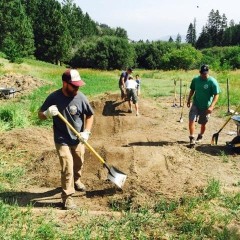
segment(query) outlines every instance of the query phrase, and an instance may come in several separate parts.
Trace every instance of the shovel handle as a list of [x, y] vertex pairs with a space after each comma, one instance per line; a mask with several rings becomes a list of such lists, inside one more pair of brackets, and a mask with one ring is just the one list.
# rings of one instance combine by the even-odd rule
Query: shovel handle
[[181, 118], [183, 114], [183, 111], [185, 104], [187, 92], [187, 85], [186, 83], [184, 94], [183, 103], [181, 113]]
[[[223, 125], [218, 132], [219, 134], [231, 119], [232, 117], [232, 114]], [[234, 112], [233, 114], [234, 114], [240, 110], [240, 106], [238, 106]]]
[[59, 111], [57, 116], [58, 116], [72, 131], [78, 138], [79, 140], [85, 144], [88, 148], [107, 168], [109, 171], [109, 167], [108, 166], [102, 157], [94, 150], [92, 146], [83, 139], [80, 133], [76, 131], [76, 130], [64, 117]]

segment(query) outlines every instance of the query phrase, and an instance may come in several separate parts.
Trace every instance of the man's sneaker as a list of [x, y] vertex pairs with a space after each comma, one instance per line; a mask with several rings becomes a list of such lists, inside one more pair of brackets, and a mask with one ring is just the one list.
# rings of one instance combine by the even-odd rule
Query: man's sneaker
[[190, 142], [190, 146], [194, 146], [196, 142], [194, 137], [193, 136], [189, 136]]
[[200, 134], [198, 134], [198, 136], [196, 140], [196, 144], [197, 143], [203, 142], [202, 141], [203, 136]]
[[132, 109], [130, 109], [129, 108], [128, 113], [132, 113]]
[[64, 201], [63, 202], [63, 209], [66, 210], [73, 210], [77, 208], [77, 207], [73, 200], [71, 196], [70, 196]]
[[138, 113], [137, 111], [136, 116], [139, 116], [139, 112]]
[[86, 189], [85, 185], [81, 182], [80, 181], [76, 181], [78, 182], [75, 182], [74, 186], [76, 191], [85, 191]]

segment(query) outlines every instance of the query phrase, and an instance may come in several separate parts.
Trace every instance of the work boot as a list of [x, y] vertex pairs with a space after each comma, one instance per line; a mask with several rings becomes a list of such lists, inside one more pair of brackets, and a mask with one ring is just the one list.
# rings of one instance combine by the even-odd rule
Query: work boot
[[76, 191], [85, 191], [86, 189], [85, 185], [79, 180], [76, 182], [75, 182], [74, 186]]
[[196, 141], [195, 142], [195, 137], [191, 136], [189, 136], [190, 142], [190, 146], [193, 147], [195, 145]]
[[196, 144], [197, 143], [203, 142], [202, 141], [203, 136], [200, 134], [198, 134], [198, 136], [196, 140]]
[[63, 201], [63, 209], [66, 210], [73, 210], [77, 208], [77, 207], [73, 200], [71, 196], [69, 196], [66, 198], [67, 199]]

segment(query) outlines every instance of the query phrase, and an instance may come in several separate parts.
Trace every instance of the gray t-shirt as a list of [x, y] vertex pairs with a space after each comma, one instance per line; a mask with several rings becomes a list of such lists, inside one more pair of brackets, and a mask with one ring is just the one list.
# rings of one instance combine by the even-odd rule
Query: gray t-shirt
[[[94, 112], [88, 101], [86, 97], [82, 92], [78, 92], [76, 96], [72, 97], [68, 97], [63, 94], [62, 89], [59, 89], [48, 96], [43, 104], [40, 109], [40, 111], [44, 111], [48, 109], [52, 105], [57, 105], [58, 110], [78, 132], [84, 131], [84, 116], [90, 116], [94, 114]], [[55, 143], [66, 145], [75, 145], [79, 143], [78, 139], [73, 133], [66, 125], [58, 116], [53, 116], [53, 123], [54, 139]]]

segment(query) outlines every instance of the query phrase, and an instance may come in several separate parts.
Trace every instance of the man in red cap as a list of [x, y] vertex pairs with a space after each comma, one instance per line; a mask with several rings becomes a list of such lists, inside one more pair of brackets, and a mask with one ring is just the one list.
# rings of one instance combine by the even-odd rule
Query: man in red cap
[[62, 76], [62, 88], [55, 91], [48, 96], [39, 110], [38, 115], [41, 120], [44, 120], [51, 117], [53, 120], [53, 124], [54, 140], [57, 152], [60, 160], [61, 170], [61, 178], [63, 209], [74, 209], [76, 206], [73, 201], [72, 196], [75, 192], [75, 190], [81, 191], [85, 191], [86, 189], [80, 179], [82, 174], [82, 170], [84, 159], [85, 147], [66, 125], [57, 115], [59, 111], [81, 135], [84, 140], [87, 141], [90, 135], [93, 122], [93, 115], [94, 113], [85, 95], [77, 90], [85, 84], [82, 80], [78, 71], [74, 69], [67, 69]]

